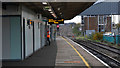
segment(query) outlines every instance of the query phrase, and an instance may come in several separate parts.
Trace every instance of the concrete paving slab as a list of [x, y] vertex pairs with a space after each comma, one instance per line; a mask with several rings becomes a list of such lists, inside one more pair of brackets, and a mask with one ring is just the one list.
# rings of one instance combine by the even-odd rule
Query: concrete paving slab
[[57, 39], [57, 45], [58, 49], [57, 47], [57, 53], [55, 66], [59, 67], [60, 66], [85, 66], [84, 62], [82, 60], [73, 49], [74, 48], [70, 47], [68, 43], [65, 42], [67, 41], [64, 41], [61, 37], [57, 37], [56, 41]]
[[[75, 51], [63, 38], [59, 37], [57, 37], [56, 41], [57, 39], [57, 45], [58, 49], [57, 49], [56, 64], [55, 64], [57, 67], [62, 66], [69, 66], [74, 68], [77, 67], [81, 67], [86, 68], [84, 67], [89, 68], [87, 67], [86, 67], [85, 63], [83, 61]], [[90, 66], [90, 67], [97, 68], [101, 67], [99, 68], [103, 67], [102, 68], [104, 67], [105, 68], [107, 67], [97, 59], [95, 58], [83, 49], [77, 45], [76, 46], [75, 42], [71, 41], [70, 39], [66, 39], [69, 43], [73, 45], [78, 52], [80, 53]]]
[[79, 46], [76, 44], [74, 44], [76, 43], [68, 38], [66, 38], [69, 43], [70, 41], [70, 45], [71, 43], [78, 51], [85, 59], [89, 64], [90, 66], [95, 67], [99, 67], [97, 68], [102, 67], [106, 68], [106, 66], [102, 63], [99, 61], [97, 61], [99, 60], [95, 58], [83, 49]]

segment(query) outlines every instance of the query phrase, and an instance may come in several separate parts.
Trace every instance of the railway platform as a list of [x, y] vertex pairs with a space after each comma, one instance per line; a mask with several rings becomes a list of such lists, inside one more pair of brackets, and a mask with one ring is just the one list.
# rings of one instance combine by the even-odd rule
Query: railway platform
[[80, 67], [78, 66], [85, 68], [97, 68], [101, 67], [104, 68], [105, 67], [106, 68], [105, 64], [99, 59], [95, 57], [95, 56], [90, 53], [85, 49], [78, 44], [68, 38], [58, 37], [57, 38], [57, 53], [55, 66], [67, 66]]
[[7, 66], [9, 67], [12, 66], [21, 66], [20, 68], [28, 66], [35, 66], [32, 68], [44, 66], [46, 67], [46, 66], [58, 68], [67, 68], [65, 67], [70, 68], [68, 67], [73, 68], [78, 68], [76, 67], [85, 68], [107, 68], [105, 64], [106, 63], [104, 63], [99, 59], [97, 58], [88, 51], [78, 44], [74, 42], [68, 38], [62, 37], [60, 36], [56, 38], [56, 41], [53, 41], [50, 46], [47, 46], [39, 50], [31, 56], [28, 58], [22, 61], [7, 61], [3, 62], [3, 68]]

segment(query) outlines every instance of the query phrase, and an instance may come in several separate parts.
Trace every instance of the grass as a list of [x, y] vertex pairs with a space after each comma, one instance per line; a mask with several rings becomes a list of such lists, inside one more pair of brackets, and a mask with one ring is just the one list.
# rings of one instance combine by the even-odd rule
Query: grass
[[85, 39], [85, 37], [78, 36], [78, 37], [75, 38], [77, 39]]

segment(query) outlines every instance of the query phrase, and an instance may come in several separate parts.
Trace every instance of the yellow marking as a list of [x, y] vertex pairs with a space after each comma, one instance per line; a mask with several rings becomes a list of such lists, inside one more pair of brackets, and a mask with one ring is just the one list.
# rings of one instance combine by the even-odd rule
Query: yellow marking
[[79, 56], [83, 61], [88, 68], [91, 68], [89, 64], [87, 62], [77, 50], [73, 45], [68, 42], [65, 38], [61, 37], [62, 38], [74, 49]]

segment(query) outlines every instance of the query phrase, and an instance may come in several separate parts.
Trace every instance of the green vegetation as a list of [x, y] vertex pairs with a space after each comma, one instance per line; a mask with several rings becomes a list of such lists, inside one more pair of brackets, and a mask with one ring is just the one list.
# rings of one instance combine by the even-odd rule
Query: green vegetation
[[77, 39], [85, 39], [85, 37], [78, 36], [78, 37], [75, 38]]
[[92, 34], [87, 38], [93, 40], [102, 41], [103, 39], [103, 32], [97, 33], [99, 32], [97, 32]]
[[[96, 42], [100, 42], [105, 43], [109, 45], [115, 45], [104, 41], [103, 40], [103, 32], [99, 32], [93, 33], [89, 36], [85, 35], [86, 36], [81, 36], [81, 32], [79, 31], [80, 25], [80, 23], [76, 24], [72, 30], [74, 34], [76, 39], [88, 40]], [[119, 25], [118, 23], [117, 28], [120, 28], [120, 24]]]
[[84, 37], [81, 37], [81, 31], [79, 29], [81, 25], [79, 22], [78, 24], [76, 24], [72, 30], [74, 34], [76, 37], [76, 39], [82, 39], [95, 40], [102, 41], [103, 39], [103, 32], [97, 33], [99, 32], [94, 33], [89, 36], [85, 35]]
[[103, 33], [101, 32], [99, 33], [95, 33], [93, 36], [93, 40], [103, 40]]
[[79, 22], [78, 24], [76, 24], [72, 30], [73, 32], [76, 36], [80, 36], [81, 34], [80, 30], [79, 32], [80, 24]]
[[98, 33], [97, 31], [96, 33], [94, 33], [89, 36], [85, 35], [84, 37], [79, 35], [75, 38], [77, 39], [88, 40], [89, 40], [97, 42], [102, 42], [103, 40], [103, 32]]
[[[120, 49], [120, 45], [115, 44], [104, 41], [103, 40], [103, 32], [98, 32], [94, 33], [89, 36], [86, 35], [84, 36], [79, 35], [82, 33], [79, 31], [79, 26], [81, 25], [78, 26], [77, 24], [74, 29], [73, 30], [73, 31], [77, 36], [74, 38], [84, 40], [89, 40], [94, 42], [98, 42], [101, 43], [106, 44], [113, 47], [118, 48]], [[119, 28], [120, 28], [120, 24], [116, 27]]]

